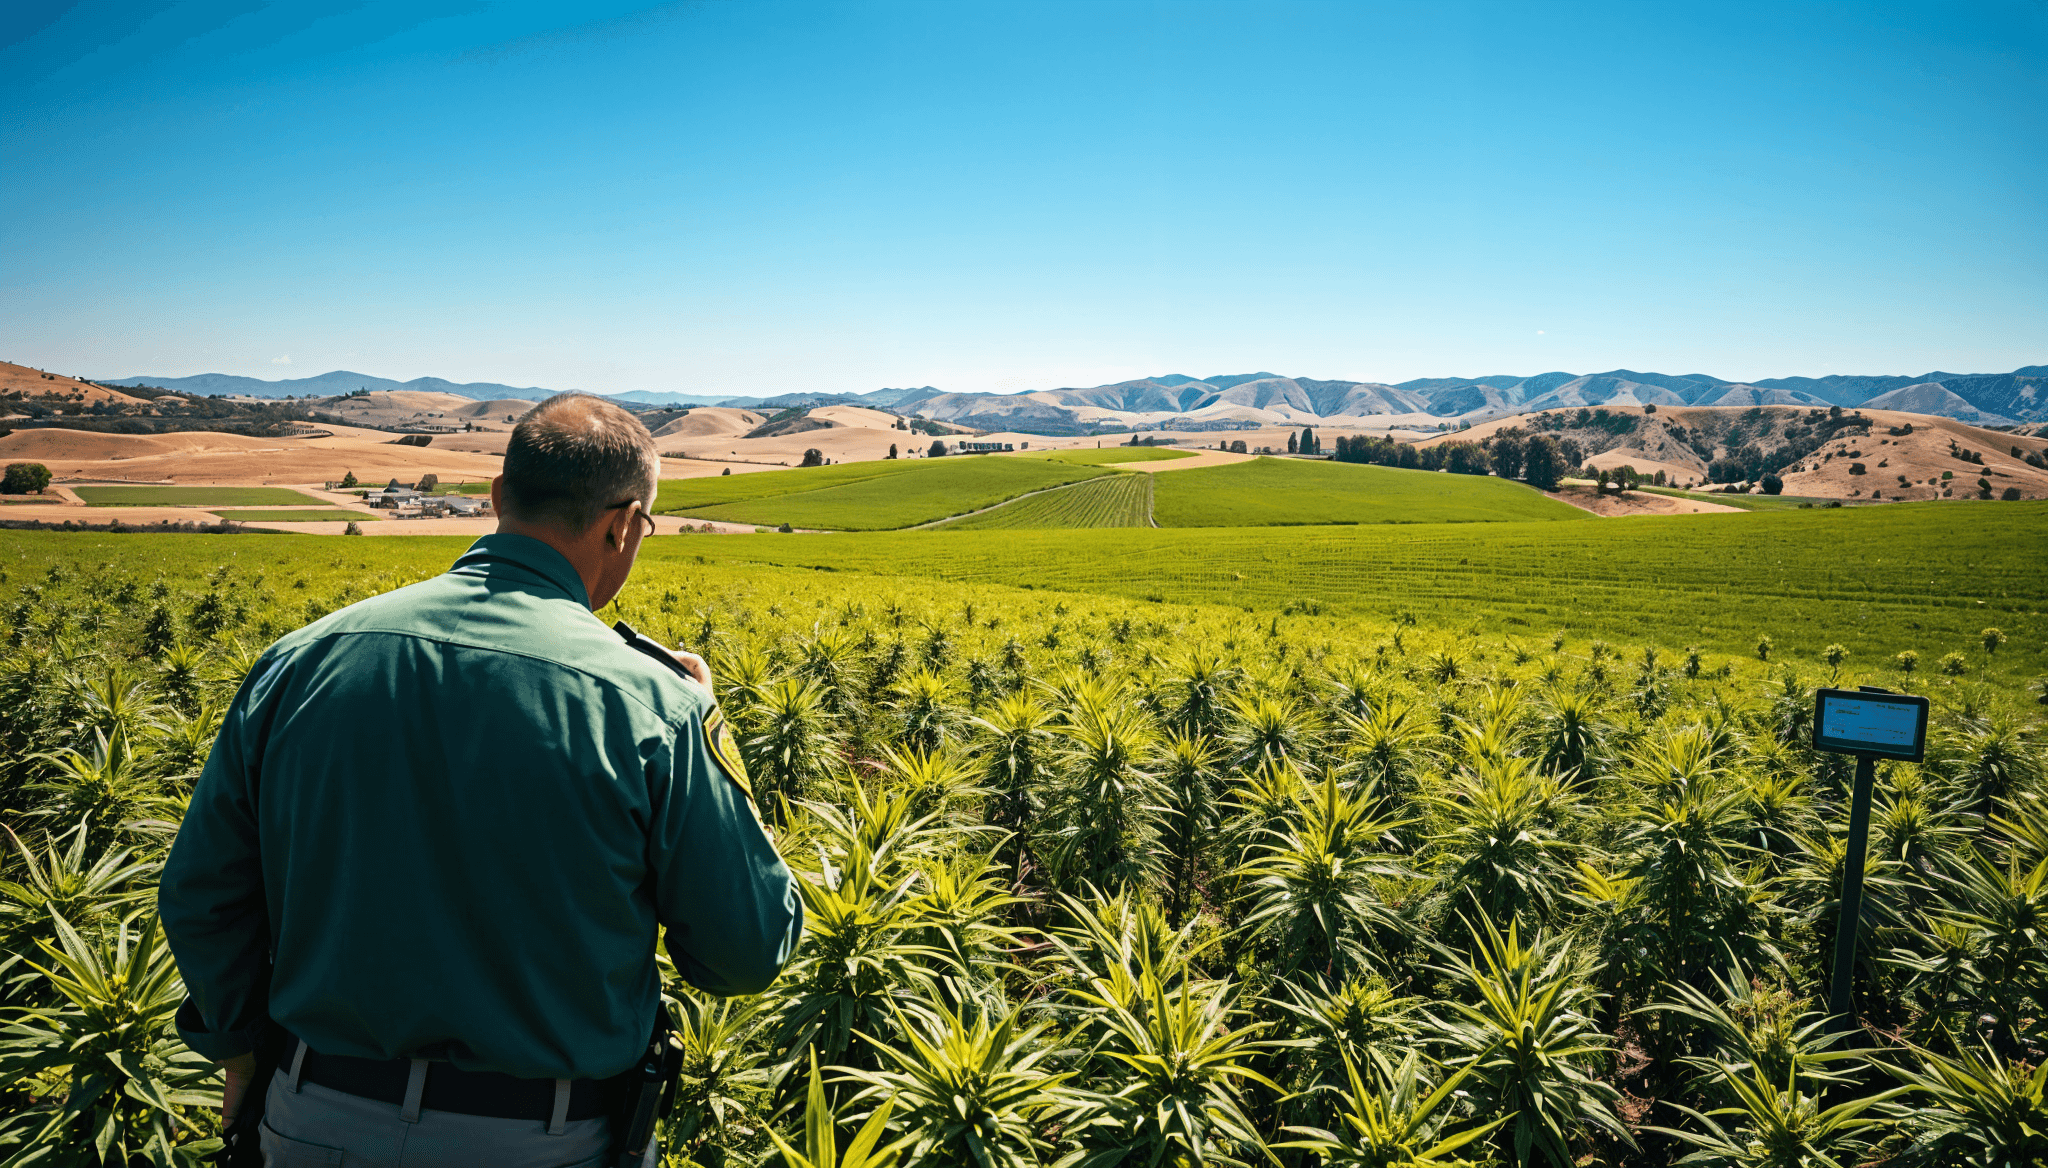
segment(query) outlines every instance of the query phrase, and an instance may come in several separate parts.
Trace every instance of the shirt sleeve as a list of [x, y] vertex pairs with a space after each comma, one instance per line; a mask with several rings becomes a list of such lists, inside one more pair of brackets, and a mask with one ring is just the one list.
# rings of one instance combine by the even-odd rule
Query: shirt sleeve
[[652, 839], [658, 915], [665, 929], [668, 950], [682, 976], [699, 990], [723, 996], [759, 993], [768, 987], [794, 952], [803, 928], [802, 903], [792, 875], [774, 848], [752, 804], [745, 771], [719, 709], [710, 705], [701, 717], [676, 727], [666, 792], [659, 791]]
[[254, 735], [266, 719], [261, 716], [264, 677], [275, 674], [275, 662], [265, 661], [254, 669], [231, 705], [195, 789], [163, 873], [159, 891], [159, 915], [189, 994], [176, 1019], [181, 1036], [192, 1050], [217, 1062], [255, 1050], [268, 1016], [270, 934], [259, 851], [254, 800], [261, 747]]

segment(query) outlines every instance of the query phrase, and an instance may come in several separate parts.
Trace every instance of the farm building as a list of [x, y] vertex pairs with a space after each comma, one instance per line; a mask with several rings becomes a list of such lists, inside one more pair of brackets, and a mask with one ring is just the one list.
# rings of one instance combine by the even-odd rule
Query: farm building
[[442, 496], [421, 499], [420, 504], [423, 514], [433, 514], [457, 517], [483, 517], [491, 514], [491, 505], [488, 497], [474, 496]]
[[401, 507], [418, 505], [424, 497], [420, 492], [411, 488], [401, 486], [394, 480], [381, 491], [371, 492], [365, 496], [365, 501], [372, 507], [397, 509]]

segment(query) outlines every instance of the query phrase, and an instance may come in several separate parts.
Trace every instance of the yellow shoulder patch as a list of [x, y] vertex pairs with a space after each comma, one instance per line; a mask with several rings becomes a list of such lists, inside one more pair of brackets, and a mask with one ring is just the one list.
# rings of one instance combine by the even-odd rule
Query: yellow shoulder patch
[[753, 796], [750, 779], [737, 744], [720, 707], [713, 704], [703, 717], [703, 729], [708, 750], [719, 767], [745, 794], [751, 803]]

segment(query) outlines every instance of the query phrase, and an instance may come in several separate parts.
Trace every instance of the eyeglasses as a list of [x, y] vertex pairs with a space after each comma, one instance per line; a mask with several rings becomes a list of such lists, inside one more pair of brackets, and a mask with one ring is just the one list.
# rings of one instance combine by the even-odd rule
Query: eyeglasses
[[[646, 529], [643, 538], [657, 534], [658, 528], [654, 519], [643, 509], [636, 513], [636, 517], [646, 523]], [[606, 509], [611, 510], [638, 505], [641, 501], [633, 498], [612, 505]]]

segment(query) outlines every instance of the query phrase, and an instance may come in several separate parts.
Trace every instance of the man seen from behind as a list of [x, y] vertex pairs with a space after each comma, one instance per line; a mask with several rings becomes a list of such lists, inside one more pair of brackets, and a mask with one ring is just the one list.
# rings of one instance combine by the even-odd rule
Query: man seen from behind
[[[688, 679], [636, 650], [593, 615], [621, 591], [646, 533], [660, 464], [651, 435], [628, 411], [594, 396], [566, 393], [538, 405], [516, 426], [491, 497], [501, 522], [439, 577], [344, 608], [277, 641], [245, 678], [198, 784], [161, 882], [161, 916], [191, 996], [178, 1020], [188, 1045], [227, 1066], [226, 1112], [262, 1091], [264, 1163], [543, 1168], [612, 1162], [621, 1079], [648, 1046], [659, 1008], [658, 931], [684, 980], [715, 995], [760, 993], [778, 975], [803, 929], [797, 890], [760, 822], [701, 658], [675, 654]], [[285, 1034], [269, 1082], [247, 1082], [267, 1020]]]

